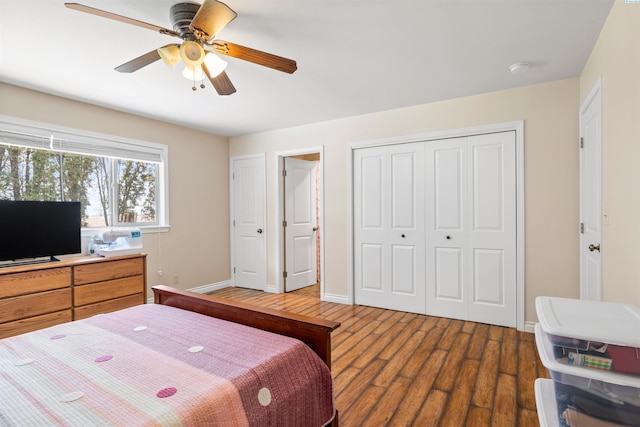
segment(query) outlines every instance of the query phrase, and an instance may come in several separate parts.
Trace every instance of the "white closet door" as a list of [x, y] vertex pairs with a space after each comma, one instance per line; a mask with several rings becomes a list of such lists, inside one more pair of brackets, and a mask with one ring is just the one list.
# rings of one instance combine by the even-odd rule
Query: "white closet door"
[[354, 154], [354, 261], [355, 303], [419, 313], [425, 313], [424, 263], [424, 205], [423, 192], [424, 179], [422, 163], [424, 154], [422, 142], [356, 150]]
[[426, 143], [425, 152], [426, 188], [426, 252], [427, 278], [426, 285], [426, 314], [507, 326], [516, 327], [516, 217], [515, 132], [503, 132]]
[[425, 159], [426, 263], [427, 267], [426, 280], [426, 313], [430, 315], [463, 319], [468, 319], [468, 308], [469, 292], [467, 284], [469, 276], [468, 264], [467, 219], [467, 137], [428, 142], [425, 149]]
[[469, 247], [470, 279], [469, 319], [474, 321], [512, 327], [516, 326], [516, 183], [515, 156], [515, 132], [498, 133], [474, 136], [469, 138], [468, 217], [469, 231], [468, 237]]

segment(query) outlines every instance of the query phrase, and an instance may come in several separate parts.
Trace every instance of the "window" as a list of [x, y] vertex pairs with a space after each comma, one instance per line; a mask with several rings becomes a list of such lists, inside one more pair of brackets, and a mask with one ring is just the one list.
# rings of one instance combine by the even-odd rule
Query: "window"
[[168, 226], [167, 203], [165, 180], [167, 165], [167, 147], [163, 145], [55, 127], [37, 123], [18, 121], [14, 119], [0, 116], [0, 199], [81, 201], [84, 228], [117, 226], [158, 227]]

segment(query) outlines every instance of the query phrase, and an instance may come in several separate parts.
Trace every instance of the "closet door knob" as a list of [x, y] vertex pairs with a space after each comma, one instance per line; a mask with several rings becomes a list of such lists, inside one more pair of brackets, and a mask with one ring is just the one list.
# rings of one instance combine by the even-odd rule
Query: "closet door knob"
[[446, 238], [448, 240], [452, 239], [451, 238], [451, 236], [447, 235]]
[[600, 246], [599, 244], [597, 245], [590, 244], [588, 248], [591, 252], [595, 251], [596, 250], [600, 252]]
[[262, 234], [263, 230], [260, 228], [258, 228], [257, 231], [258, 234]]

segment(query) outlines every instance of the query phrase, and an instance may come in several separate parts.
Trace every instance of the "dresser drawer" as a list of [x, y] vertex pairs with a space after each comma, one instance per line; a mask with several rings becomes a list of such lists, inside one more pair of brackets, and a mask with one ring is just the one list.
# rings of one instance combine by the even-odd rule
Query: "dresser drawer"
[[145, 285], [143, 275], [124, 278], [74, 287], [74, 306], [76, 307], [107, 300], [135, 294], [142, 293]]
[[28, 295], [24, 295], [17, 297], [7, 298], [0, 300], [0, 323], [8, 322], [21, 319], [71, 308], [71, 288], [62, 289], [37, 293]]
[[15, 321], [0, 324], [0, 338], [4, 338], [45, 328], [70, 321], [72, 320], [72, 313], [70, 308], [62, 311], [31, 317]]
[[57, 268], [44, 269], [0, 275], [0, 298], [5, 298], [20, 295], [68, 287], [71, 285], [71, 267], [61, 267]]
[[93, 316], [97, 314], [106, 313], [138, 305], [144, 304], [145, 302], [143, 293], [137, 294], [87, 305], [80, 307], [74, 308], [74, 320], [82, 319]]
[[90, 264], [74, 266], [74, 285], [80, 285], [122, 278], [139, 275], [144, 271], [144, 259], [140, 257], [136, 258], [101, 262], [97, 262]]

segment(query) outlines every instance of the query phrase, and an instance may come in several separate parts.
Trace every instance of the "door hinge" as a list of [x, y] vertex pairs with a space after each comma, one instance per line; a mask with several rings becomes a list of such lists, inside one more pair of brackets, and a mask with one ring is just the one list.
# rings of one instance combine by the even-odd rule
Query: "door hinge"
[[584, 223], [580, 223], [580, 233], [583, 234], [584, 234]]
[[584, 138], [582, 137], [580, 137], [580, 148], [584, 148]]
[[235, 173], [232, 173], [232, 179], [235, 179]]
[[283, 227], [287, 227], [287, 221], [285, 220], [283, 220]]
[[236, 271], [236, 269], [234, 266], [233, 268], [233, 272], [235, 275]]
[[285, 177], [287, 176], [287, 171], [285, 170], [282, 171], [282, 176]]
[[285, 271], [283, 271], [283, 278], [287, 278], [287, 272]]

